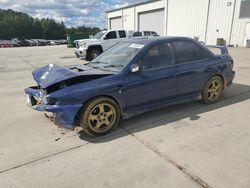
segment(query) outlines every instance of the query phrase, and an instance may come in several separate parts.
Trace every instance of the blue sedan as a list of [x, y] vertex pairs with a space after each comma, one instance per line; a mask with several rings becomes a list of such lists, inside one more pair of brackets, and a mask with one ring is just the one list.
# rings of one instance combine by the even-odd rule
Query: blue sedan
[[35, 110], [49, 112], [53, 114], [53, 119], [55, 124], [68, 128], [72, 128], [80, 125], [87, 134], [100, 136], [109, 132], [118, 124], [121, 119], [125, 119], [138, 114], [176, 104], [198, 100], [202, 99], [205, 103], [210, 104], [216, 102], [221, 95], [222, 91], [231, 85], [235, 74], [233, 70], [233, 60], [225, 47], [219, 46], [212, 46], [222, 51], [217, 56], [205, 46], [192, 39], [183, 37], [160, 37], [148, 39], [134, 39], [119, 43], [103, 53], [91, 62], [87, 64], [64, 67], [52, 64], [33, 71], [33, 78], [37, 82], [37, 86], [30, 87], [25, 89], [27, 103]]

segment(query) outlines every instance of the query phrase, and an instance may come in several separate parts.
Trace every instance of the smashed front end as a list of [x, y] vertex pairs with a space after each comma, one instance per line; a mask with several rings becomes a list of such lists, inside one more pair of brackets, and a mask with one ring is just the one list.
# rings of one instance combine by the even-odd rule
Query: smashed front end
[[50, 117], [56, 125], [70, 129], [72, 129], [74, 125], [75, 118], [77, 113], [81, 107], [81, 105], [80, 104], [76, 105], [77, 104], [71, 105], [63, 105], [58, 101], [57, 101], [53, 98], [48, 97], [45, 90], [41, 89], [38, 85], [37, 87], [30, 87], [25, 89], [27, 105], [34, 109], [38, 111], [42, 111], [51, 113]]
[[[56, 125], [70, 129], [74, 127], [77, 114], [83, 104], [82, 101], [77, 101], [77, 97], [83, 95], [77, 93], [79, 88], [77, 88], [77, 92], [73, 93], [71, 89], [66, 89], [73, 86], [110, 75], [105, 73], [96, 71], [85, 66], [81, 65], [67, 67], [63, 67], [56, 65], [50, 64], [32, 72], [34, 80], [37, 82], [37, 86], [30, 87], [25, 89], [26, 101], [28, 105], [33, 109], [38, 111], [49, 112], [51, 117], [53, 117], [53, 120]], [[64, 87], [67, 91], [65, 92]]]

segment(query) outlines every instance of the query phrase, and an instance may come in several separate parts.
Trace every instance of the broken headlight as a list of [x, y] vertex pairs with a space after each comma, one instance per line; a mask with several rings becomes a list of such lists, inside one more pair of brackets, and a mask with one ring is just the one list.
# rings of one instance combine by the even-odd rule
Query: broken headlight
[[47, 105], [58, 105], [59, 103], [59, 102], [56, 98], [45, 96], [43, 99], [43, 103]]

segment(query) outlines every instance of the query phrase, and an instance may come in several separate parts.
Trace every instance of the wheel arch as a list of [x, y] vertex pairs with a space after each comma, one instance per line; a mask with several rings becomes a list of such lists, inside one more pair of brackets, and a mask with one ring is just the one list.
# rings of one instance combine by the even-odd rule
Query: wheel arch
[[103, 49], [101, 45], [97, 44], [95, 45], [93, 45], [89, 46], [86, 52], [86, 59], [88, 60], [92, 60], [91, 56], [90, 58], [91, 54], [90, 55], [91, 51], [91, 50], [96, 49], [100, 50], [101, 54], [103, 51]]
[[87, 53], [91, 51], [89, 50], [96, 49], [100, 49], [102, 53], [103, 51], [103, 49], [101, 45], [99, 44], [95, 44], [97, 45], [92, 45], [88, 47], [87, 52]]
[[74, 124], [78, 126], [79, 124], [80, 112], [87, 107], [87, 105], [91, 103], [91, 101], [93, 101], [99, 98], [108, 98], [114, 101], [117, 105], [119, 109], [121, 116], [122, 118], [122, 113], [121, 106], [117, 99], [115, 99], [115, 97], [108, 95], [98, 95], [100, 96], [95, 96], [90, 98], [83, 103], [82, 102], [82, 106], [81, 106], [76, 114], [74, 121]]
[[208, 77], [208, 78], [202, 88], [203, 89], [209, 81], [210, 80], [214, 77], [217, 76], [221, 78], [223, 83], [223, 91], [226, 87], [226, 83], [225, 78], [222, 74], [218, 73], [214, 74], [212, 76]]
[[[225, 88], [225, 79], [223, 75], [224, 74], [217, 73], [215, 74], [214, 74], [208, 78], [208, 79], [204, 85], [204, 86], [201, 92], [201, 96], [204, 103], [208, 104], [212, 104], [212, 103], [216, 102], [221, 95], [221, 93]], [[222, 82], [222, 87], [218, 96], [216, 96], [215, 100], [210, 100], [207, 95], [207, 91], [208, 83], [214, 78], [217, 77], [217, 79], [220, 78]]]
[[222, 79], [223, 89], [223, 91], [226, 87], [225, 77], [221, 74], [218, 73], [209, 78], [209, 80], [214, 77], [217, 76], [221, 78]]

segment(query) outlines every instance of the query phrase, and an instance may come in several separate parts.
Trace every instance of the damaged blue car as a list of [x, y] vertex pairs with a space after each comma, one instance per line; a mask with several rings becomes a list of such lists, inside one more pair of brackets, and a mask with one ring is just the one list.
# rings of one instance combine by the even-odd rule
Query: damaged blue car
[[205, 46], [192, 39], [183, 37], [157, 37], [159, 38], [137, 39], [127, 40], [112, 47], [87, 64], [63, 67], [52, 64], [33, 71], [33, 78], [37, 82], [37, 86], [31, 87], [25, 89], [27, 103], [32, 108], [36, 110], [50, 112], [54, 115], [53, 118], [55, 124], [68, 128], [72, 128], [76, 126], [81, 126], [86, 133], [99, 136], [108, 133], [118, 124], [121, 119], [125, 119], [138, 114], [176, 104], [198, 100], [202, 99], [205, 103], [210, 104], [216, 102], [221, 95], [222, 91], [231, 85], [235, 74], [233, 70], [233, 60], [225, 47], [217, 46], [213, 46], [221, 51], [220, 55], [216, 55]]

